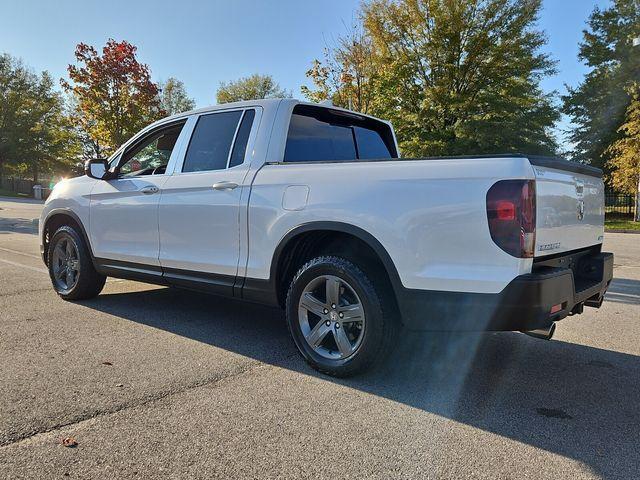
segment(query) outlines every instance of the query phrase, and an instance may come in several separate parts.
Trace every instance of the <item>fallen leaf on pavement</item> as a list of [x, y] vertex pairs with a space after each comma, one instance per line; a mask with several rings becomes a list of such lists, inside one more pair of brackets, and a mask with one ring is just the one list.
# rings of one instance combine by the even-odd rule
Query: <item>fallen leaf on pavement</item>
[[72, 437], [66, 437], [61, 440], [62, 445], [68, 448], [73, 448], [77, 447], [78, 444], [76, 440]]

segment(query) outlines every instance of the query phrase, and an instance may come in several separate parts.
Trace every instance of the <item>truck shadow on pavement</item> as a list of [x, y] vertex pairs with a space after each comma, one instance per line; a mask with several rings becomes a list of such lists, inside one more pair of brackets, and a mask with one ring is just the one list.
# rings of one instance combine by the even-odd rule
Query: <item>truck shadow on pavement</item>
[[640, 360], [637, 356], [554, 340], [550, 342], [533, 339], [518, 333], [436, 333], [407, 335], [396, 350], [393, 357], [377, 370], [352, 379], [336, 379], [318, 374], [309, 368], [297, 354], [286, 327], [283, 314], [280, 310], [172, 289], [155, 289], [146, 291], [102, 295], [95, 300], [83, 302], [85, 306], [138, 323], [160, 329], [280, 367], [316, 377], [388, 399], [581, 462], [604, 478], [635, 478], [640, 460], [640, 380]]

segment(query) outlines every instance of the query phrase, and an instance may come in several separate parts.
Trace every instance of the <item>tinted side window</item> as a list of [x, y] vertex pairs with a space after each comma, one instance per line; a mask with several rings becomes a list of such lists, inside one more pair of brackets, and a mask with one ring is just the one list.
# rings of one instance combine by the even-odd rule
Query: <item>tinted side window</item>
[[353, 126], [358, 149], [359, 158], [364, 159], [376, 159], [391, 158], [392, 156], [380, 133], [374, 130], [357, 126]]
[[238, 130], [229, 165], [231, 167], [242, 164], [245, 156], [249, 136], [255, 115], [255, 110], [246, 110], [240, 126]]
[[206, 115], [199, 117], [186, 153], [182, 172], [191, 172], [226, 169], [232, 142], [242, 111], [232, 111]]
[[313, 117], [294, 113], [291, 118], [285, 151], [284, 161], [295, 161], [300, 162], [356, 159], [356, 154], [355, 144], [352, 129], [348, 126], [333, 124]]

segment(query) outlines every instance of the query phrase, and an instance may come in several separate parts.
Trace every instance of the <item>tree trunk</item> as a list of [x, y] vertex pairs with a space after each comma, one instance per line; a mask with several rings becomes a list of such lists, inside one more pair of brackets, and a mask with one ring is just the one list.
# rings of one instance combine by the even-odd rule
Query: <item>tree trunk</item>
[[37, 183], [38, 181], [38, 168], [37, 164], [34, 163], [33, 168], [33, 179], [34, 183]]
[[635, 214], [634, 219], [636, 222], [640, 222], [640, 174], [638, 177], [638, 183], [636, 191], [635, 206]]

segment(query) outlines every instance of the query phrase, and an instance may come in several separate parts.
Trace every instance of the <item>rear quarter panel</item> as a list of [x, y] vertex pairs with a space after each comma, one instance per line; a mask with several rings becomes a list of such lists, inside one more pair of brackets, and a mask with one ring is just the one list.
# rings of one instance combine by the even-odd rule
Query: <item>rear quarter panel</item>
[[[319, 221], [331, 221], [351, 224], [372, 234], [385, 248], [395, 265], [404, 287], [413, 289], [493, 293], [499, 292], [516, 276], [530, 271], [532, 259], [518, 259], [507, 254], [495, 245], [489, 234], [486, 210], [486, 192], [493, 183], [504, 178], [533, 178], [533, 172], [526, 158], [478, 158], [470, 159], [404, 160], [372, 162], [281, 164], [267, 164], [258, 171], [252, 186], [249, 203], [248, 233], [249, 243], [246, 277], [268, 279], [273, 253], [286, 234], [299, 225]], [[303, 198], [302, 191], [306, 192], [306, 202], [292, 210], [283, 208], [284, 191], [295, 185], [296, 198]]]

